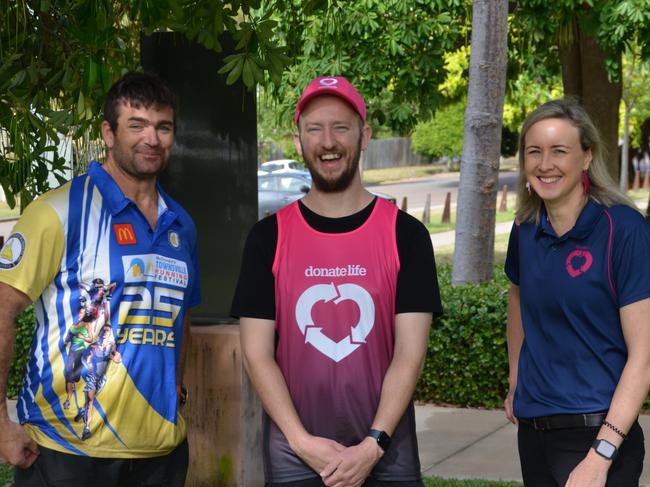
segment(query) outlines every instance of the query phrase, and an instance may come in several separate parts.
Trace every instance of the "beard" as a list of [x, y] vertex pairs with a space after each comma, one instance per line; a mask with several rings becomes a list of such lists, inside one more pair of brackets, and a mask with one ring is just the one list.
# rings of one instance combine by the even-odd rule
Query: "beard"
[[349, 162], [342, 173], [338, 176], [334, 178], [329, 178], [317, 171], [317, 166], [311, 156], [308, 156], [301, 144], [304, 159], [311, 176], [313, 186], [319, 191], [326, 193], [333, 193], [342, 192], [350, 186], [358, 170], [361, 151], [362, 137], [360, 136], [356, 147], [352, 154]]
[[160, 149], [154, 151], [159, 157], [159, 162], [150, 162], [139, 160], [139, 154], [132, 148], [126, 148], [123, 144], [116, 140], [112, 150], [113, 154], [113, 158], [117, 165], [126, 173], [136, 179], [143, 180], [156, 178], [168, 166], [169, 155]]

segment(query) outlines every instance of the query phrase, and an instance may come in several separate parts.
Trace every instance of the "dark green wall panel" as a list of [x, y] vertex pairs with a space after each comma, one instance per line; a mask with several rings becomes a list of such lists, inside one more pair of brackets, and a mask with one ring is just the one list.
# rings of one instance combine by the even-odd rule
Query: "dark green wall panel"
[[169, 168], [161, 179], [166, 190], [184, 206], [194, 219], [199, 233], [199, 250], [203, 302], [192, 314], [194, 323], [214, 323], [228, 321], [230, 303], [238, 275], [241, 255], [246, 235], [257, 218], [257, 154], [255, 98], [253, 93], [244, 89], [241, 83], [226, 87], [224, 76], [217, 74], [224, 57], [232, 53], [232, 41], [223, 37], [224, 52], [217, 54], [174, 33], [158, 33], [142, 38], [142, 64], [145, 70], [156, 72], [172, 86], [179, 98], [175, 144]]

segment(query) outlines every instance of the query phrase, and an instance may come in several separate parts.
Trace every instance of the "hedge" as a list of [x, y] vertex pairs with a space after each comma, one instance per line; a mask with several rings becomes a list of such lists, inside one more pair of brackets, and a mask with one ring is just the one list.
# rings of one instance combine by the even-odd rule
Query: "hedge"
[[26, 364], [28, 359], [35, 326], [35, 315], [31, 306], [17, 317], [16, 324], [16, 337], [13, 361], [10, 366], [7, 387], [7, 393], [8, 397], [13, 397], [17, 395], [21, 387]]
[[416, 390], [416, 399], [427, 402], [446, 403], [463, 406], [500, 407], [508, 387], [508, 365], [506, 339], [507, 290], [509, 285], [502, 266], [496, 266], [492, 283], [451, 287], [451, 265], [440, 265], [438, 271], [441, 297], [445, 314], [436, 320], [431, 330], [426, 362]]

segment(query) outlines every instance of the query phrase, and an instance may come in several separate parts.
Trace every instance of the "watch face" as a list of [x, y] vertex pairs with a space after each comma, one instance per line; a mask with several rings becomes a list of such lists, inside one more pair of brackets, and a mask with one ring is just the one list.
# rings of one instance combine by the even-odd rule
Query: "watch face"
[[379, 446], [385, 451], [389, 448], [391, 441], [391, 439], [386, 433], [382, 432], [378, 439]]
[[600, 440], [596, 450], [597, 450], [597, 452], [604, 456], [608, 458], [612, 457], [616, 451], [616, 450], [615, 446], [603, 440]]

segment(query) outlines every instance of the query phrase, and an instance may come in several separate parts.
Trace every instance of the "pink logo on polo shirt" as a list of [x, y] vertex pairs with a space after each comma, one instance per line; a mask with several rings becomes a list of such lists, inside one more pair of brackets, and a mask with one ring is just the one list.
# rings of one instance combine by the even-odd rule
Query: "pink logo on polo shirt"
[[573, 279], [587, 272], [592, 265], [593, 259], [591, 252], [587, 250], [575, 249], [567, 256], [565, 264], [568, 273]]

